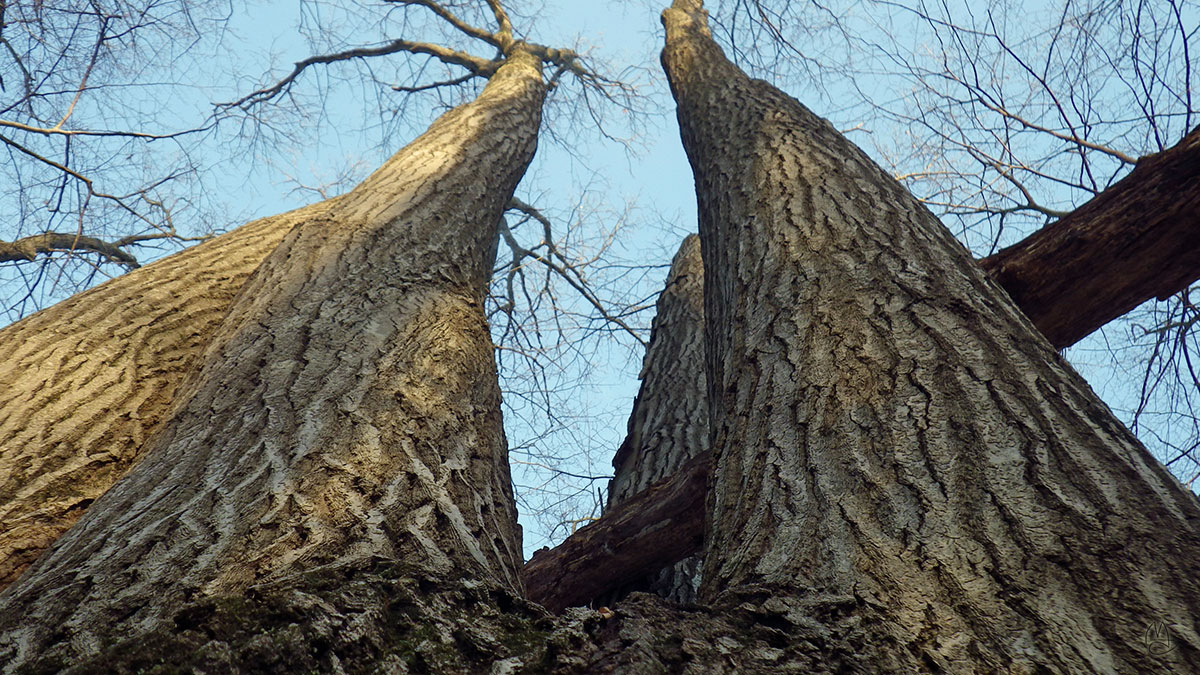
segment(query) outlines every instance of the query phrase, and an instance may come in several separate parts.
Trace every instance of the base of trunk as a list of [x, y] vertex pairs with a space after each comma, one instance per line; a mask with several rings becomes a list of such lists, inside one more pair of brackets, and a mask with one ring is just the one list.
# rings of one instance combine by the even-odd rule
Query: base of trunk
[[58, 647], [14, 671], [19, 674], [140, 672], [269, 673], [321, 672], [468, 673], [651, 673], [898, 672], [921, 667], [915, 653], [887, 640], [879, 613], [856, 598], [777, 596], [768, 588], [725, 594], [712, 606], [678, 605], [655, 595], [636, 593], [610, 609], [571, 608], [556, 618], [533, 603], [471, 581], [432, 578], [387, 560], [317, 569], [287, 581], [249, 588], [244, 594], [208, 598], [188, 604], [157, 629], [137, 636], [109, 640], [100, 655], [82, 660]]

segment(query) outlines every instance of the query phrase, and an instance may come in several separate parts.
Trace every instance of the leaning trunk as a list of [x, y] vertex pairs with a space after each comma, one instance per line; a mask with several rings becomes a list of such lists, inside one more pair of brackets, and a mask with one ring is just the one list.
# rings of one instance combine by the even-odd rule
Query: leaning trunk
[[79, 294], [0, 330], [0, 505], [0, 591], [9, 584], [82, 515], [90, 505], [134, 465], [159, 422], [166, 416], [178, 385], [197, 362], [243, 283], [293, 226], [324, 211], [332, 201], [327, 201], [255, 222]]
[[832, 126], [777, 89], [743, 75], [712, 41], [698, 0], [678, 0], [663, 14], [668, 36], [663, 60], [678, 107], [681, 133], [696, 179], [705, 267], [705, 310], [714, 465], [702, 596], [715, 601], [722, 592], [770, 594], [823, 603], [832, 598], [875, 632], [859, 656], [861, 667], [996, 671], [1038, 667], [1071, 672], [1181, 672], [1200, 659], [1200, 510], [1195, 499], [1138, 444], [937, 220]]
[[[0, 523], [0, 589], [4, 588], [137, 461], [145, 442], [168, 409], [176, 388], [196, 361], [246, 278], [295, 224], [329, 205], [325, 202], [261, 220], [74, 297], [0, 331], [0, 436]], [[1200, 173], [1200, 128], [1172, 148], [1142, 160], [1130, 175], [1069, 215], [1003, 251], [980, 261], [1056, 348], [1064, 348], [1145, 300], [1169, 296], [1200, 276], [1198, 229], [1193, 227]]]
[[187, 626], [177, 609], [203, 598], [235, 596], [247, 588], [312, 583], [314, 570], [359, 570], [389, 560], [414, 579], [456, 579], [512, 596], [519, 593], [520, 544], [509, 477], [492, 348], [481, 305], [494, 257], [498, 220], [535, 149], [544, 88], [537, 59], [519, 51], [511, 56], [475, 101], [452, 110], [333, 207], [294, 228], [247, 282], [138, 466], [94, 504], [85, 516], [0, 597], [0, 660], [15, 665], [47, 651], [71, 659], [96, 653], [113, 637]]
[[[708, 408], [704, 375], [703, 312], [703, 269], [699, 237], [690, 234], [684, 241], [672, 262], [665, 286], [656, 304], [656, 312], [640, 375], [641, 385], [630, 416], [627, 436], [613, 458], [614, 477], [609, 486], [608, 509], [623, 504], [655, 483], [670, 477], [693, 456], [707, 454], [708, 432]], [[700, 555], [694, 555], [640, 579], [627, 579], [624, 587], [606, 598], [611, 601], [634, 590], [652, 591], [677, 602], [695, 602], [699, 581]]]

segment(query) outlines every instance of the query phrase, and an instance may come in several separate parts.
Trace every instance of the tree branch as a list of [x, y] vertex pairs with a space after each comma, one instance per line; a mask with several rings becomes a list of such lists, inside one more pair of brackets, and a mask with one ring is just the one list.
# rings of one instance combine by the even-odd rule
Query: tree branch
[[540, 263], [565, 281], [589, 303], [605, 321], [618, 327], [636, 340], [645, 348], [648, 343], [637, 332], [619, 317], [611, 314], [600, 299], [592, 292], [574, 267], [558, 251], [551, 238], [551, 223], [547, 217], [534, 207], [514, 197], [509, 201], [508, 209], [522, 212], [543, 225], [545, 235], [543, 243], [546, 247], [550, 255], [558, 259], [558, 263], [535, 251], [521, 247], [512, 236], [507, 226], [502, 225], [501, 233], [506, 243], [513, 251], [515, 261], [520, 257], [528, 257]]
[[1200, 231], [1195, 222], [1200, 209], [1200, 126], [1176, 145], [1163, 152], [1143, 158], [1129, 175], [1069, 214], [1018, 243], [980, 261], [981, 266], [995, 279], [1057, 348], [1067, 347], [1150, 298], [1166, 299], [1200, 277]]
[[436, 82], [424, 85], [413, 86], [393, 85], [392, 90], [405, 93], [414, 93], [449, 86], [456, 86], [464, 83], [477, 76], [472, 73], [461, 77], [449, 80]]
[[501, 40], [492, 32], [468, 24], [441, 5], [431, 0], [385, 0], [386, 2], [408, 6], [418, 6], [427, 8], [452, 26], [470, 37], [484, 41], [498, 48], [502, 48]]
[[95, 130], [63, 129], [58, 126], [52, 127], [41, 127], [5, 120], [0, 120], [0, 127], [12, 128], [17, 130], [49, 136], [55, 135], [60, 136], [124, 137], [151, 140], [160, 140], [171, 139], [208, 130], [212, 125], [166, 134], [152, 134], [140, 132], [105, 130]]
[[474, 76], [488, 78], [497, 70], [501, 62], [482, 58], [436, 44], [397, 39], [380, 46], [357, 48], [329, 54], [312, 56], [296, 63], [292, 72], [271, 86], [253, 92], [235, 101], [217, 104], [221, 108], [247, 107], [268, 101], [279, 95], [309, 67], [313, 65], [406, 52], [431, 56], [445, 63], [465, 68]]
[[102, 255], [112, 262], [120, 264], [132, 269], [139, 267], [138, 259], [114, 245], [96, 238], [75, 234], [51, 232], [22, 238], [10, 243], [0, 241], [0, 262], [33, 261], [37, 255], [61, 251], [92, 252]]
[[703, 507], [707, 486], [710, 454], [705, 452], [680, 468], [676, 474], [651, 486], [636, 496], [611, 509], [600, 519], [578, 530], [556, 548], [539, 550], [524, 567], [522, 574], [528, 598], [555, 612], [571, 606], [585, 605], [600, 594], [652, 571], [668, 566], [700, 549], [703, 535]]

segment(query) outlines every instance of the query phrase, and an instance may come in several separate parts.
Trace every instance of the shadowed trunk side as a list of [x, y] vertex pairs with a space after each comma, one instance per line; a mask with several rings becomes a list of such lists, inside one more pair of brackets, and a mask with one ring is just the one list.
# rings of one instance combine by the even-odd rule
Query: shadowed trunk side
[[[702, 598], [759, 588], [765, 595], [842, 598], [881, 619], [888, 639], [874, 641], [861, 655], [863, 667], [899, 660], [913, 668], [999, 670], [1039, 667], [1080, 672], [1181, 670], [1200, 657], [1200, 511], [1195, 500], [1121, 425], [934, 216], [826, 122], [766, 82], [751, 80], [728, 62], [708, 32], [705, 14], [698, 0], [678, 0], [663, 14], [668, 36], [663, 61], [676, 99], [682, 138], [695, 174], [705, 266], [705, 310], [714, 464]], [[1172, 650], [1155, 650], [1143, 637], [1165, 626]]]

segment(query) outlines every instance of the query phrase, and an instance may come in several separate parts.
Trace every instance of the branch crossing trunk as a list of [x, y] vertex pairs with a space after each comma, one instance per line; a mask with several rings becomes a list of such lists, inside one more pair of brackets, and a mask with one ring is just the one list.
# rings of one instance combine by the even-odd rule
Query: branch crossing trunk
[[[702, 599], [752, 591], [779, 596], [844, 598], [884, 632], [861, 655], [863, 667], [886, 662], [944, 671], [1048, 669], [1065, 672], [1179, 672], [1200, 658], [1200, 506], [1122, 426], [935, 217], [825, 121], [766, 82], [751, 80], [729, 62], [711, 38], [699, 0], [678, 0], [663, 15], [668, 39], [662, 58], [677, 105], [683, 142], [695, 174], [705, 266], [705, 308], [714, 462]], [[1162, 629], [1172, 650], [1156, 650], [1144, 637]]]

